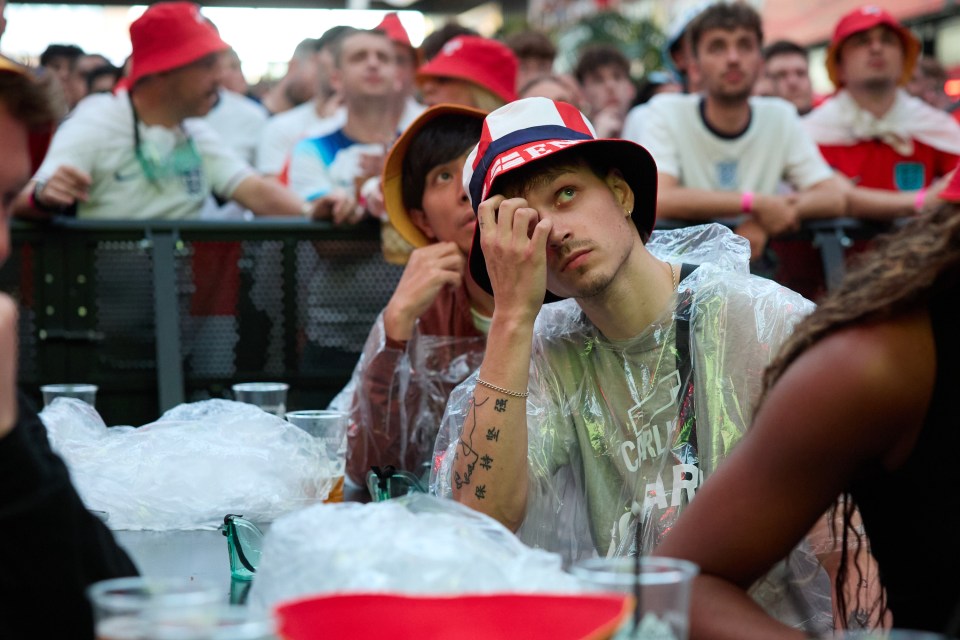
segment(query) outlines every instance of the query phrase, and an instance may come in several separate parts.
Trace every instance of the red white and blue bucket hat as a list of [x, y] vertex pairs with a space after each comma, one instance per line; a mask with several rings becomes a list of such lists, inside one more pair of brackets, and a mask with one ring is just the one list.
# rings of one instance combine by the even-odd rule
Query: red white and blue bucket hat
[[[643, 235], [648, 237], [654, 228], [657, 196], [657, 168], [652, 156], [645, 148], [631, 141], [620, 139], [597, 139], [594, 127], [578, 109], [570, 104], [539, 97], [532, 97], [509, 103], [485, 116], [480, 142], [470, 153], [464, 165], [463, 183], [475, 213], [483, 200], [487, 199], [498, 177], [518, 168], [560, 152], [575, 148], [602, 153], [623, 175], [634, 194], [634, 208], [631, 214], [634, 224]], [[486, 292], [493, 293], [480, 243], [479, 224], [475, 231], [469, 262], [471, 276]], [[546, 302], [561, 299], [548, 292]]]

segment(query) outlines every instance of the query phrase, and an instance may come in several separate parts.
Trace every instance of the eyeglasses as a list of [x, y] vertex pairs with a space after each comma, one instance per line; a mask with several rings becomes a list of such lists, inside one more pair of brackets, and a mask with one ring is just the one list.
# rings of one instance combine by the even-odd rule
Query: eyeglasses
[[224, 523], [219, 528], [221, 532], [227, 539], [230, 561], [231, 575], [234, 580], [251, 580], [256, 571], [260, 558], [263, 541], [263, 533], [254, 523], [246, 519], [242, 515], [228, 514], [224, 517]]

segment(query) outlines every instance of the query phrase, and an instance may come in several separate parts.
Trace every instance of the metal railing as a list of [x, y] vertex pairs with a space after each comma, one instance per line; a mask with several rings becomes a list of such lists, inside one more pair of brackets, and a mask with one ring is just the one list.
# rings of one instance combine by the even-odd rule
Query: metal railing
[[291, 383], [291, 406], [322, 407], [347, 381], [373, 321], [388, 300], [403, 269], [385, 262], [380, 251], [379, 227], [375, 222], [348, 229], [296, 219], [261, 219], [232, 222], [180, 221], [82, 221], [65, 218], [43, 223], [15, 223], [12, 230], [13, 254], [0, 272], [0, 288], [16, 296], [21, 308], [20, 384], [33, 394], [42, 383], [79, 381], [99, 384], [98, 408], [108, 424], [141, 424], [155, 419], [159, 413], [184, 401], [228, 395], [229, 384], [238, 381], [274, 379]]
[[[273, 379], [291, 383], [290, 407], [323, 407], [347, 381], [373, 321], [389, 299], [403, 270], [383, 260], [377, 223], [346, 228], [296, 219], [260, 219], [231, 222], [187, 221], [81, 221], [63, 217], [44, 223], [13, 223], [13, 256], [0, 271], [0, 289], [13, 294], [20, 304], [20, 385], [39, 398], [38, 385], [54, 382], [91, 382], [99, 385], [98, 408], [108, 424], [143, 424], [181, 402], [211, 397], [228, 397], [232, 382]], [[871, 238], [890, 227], [846, 218], [811, 222], [789, 240], [815, 248], [827, 288], [837, 285], [844, 273], [844, 252], [855, 240]], [[658, 229], [677, 225], [671, 221], [659, 220]]]

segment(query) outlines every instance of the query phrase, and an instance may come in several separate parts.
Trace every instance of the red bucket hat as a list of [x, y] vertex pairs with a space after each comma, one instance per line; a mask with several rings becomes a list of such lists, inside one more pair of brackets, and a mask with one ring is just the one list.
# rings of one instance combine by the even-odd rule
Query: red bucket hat
[[516, 99], [516, 82], [519, 64], [516, 56], [510, 48], [498, 41], [477, 36], [459, 36], [448, 41], [437, 55], [419, 69], [417, 75], [418, 80], [428, 77], [445, 77], [469, 81], [490, 91], [508, 103]]
[[[657, 196], [657, 169], [654, 159], [644, 147], [625, 139], [598, 139], [592, 125], [577, 108], [569, 104], [539, 97], [533, 97], [512, 102], [490, 113], [485, 119], [480, 142], [467, 157], [463, 172], [463, 184], [476, 214], [480, 203], [488, 197], [497, 178], [518, 168], [565, 150], [575, 147], [599, 152], [621, 171], [634, 196], [634, 208], [630, 216], [637, 229], [649, 236], [654, 228]], [[493, 293], [480, 243], [479, 225], [475, 231], [469, 262], [471, 276], [486, 292]], [[544, 302], [562, 299], [548, 291]]]
[[896, 32], [904, 47], [904, 65], [903, 74], [900, 80], [901, 85], [906, 84], [910, 79], [920, 52], [920, 43], [913, 33], [894, 18], [892, 14], [881, 8], [873, 5], [868, 5], [859, 8], [843, 16], [837, 24], [826, 55], [826, 64], [829, 78], [837, 88], [841, 86], [838, 73], [839, 55], [839, 50], [844, 41], [853, 35], [877, 26], [887, 26]]
[[150, 6], [130, 27], [132, 50], [132, 67], [129, 81], [131, 87], [143, 77], [168, 71], [185, 66], [209, 55], [231, 48], [220, 37], [212, 23], [200, 14], [199, 6], [191, 2], [161, 2]]

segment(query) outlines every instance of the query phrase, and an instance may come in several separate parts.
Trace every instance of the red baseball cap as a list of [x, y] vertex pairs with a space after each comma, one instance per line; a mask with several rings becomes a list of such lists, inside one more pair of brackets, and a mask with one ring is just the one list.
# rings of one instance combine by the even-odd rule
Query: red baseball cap
[[[463, 184], [476, 214], [480, 203], [488, 197], [498, 177], [518, 168], [571, 148], [590, 149], [611, 160], [611, 165], [620, 170], [634, 194], [634, 207], [630, 217], [638, 230], [649, 235], [654, 228], [657, 198], [657, 167], [650, 153], [639, 144], [623, 139], [598, 139], [591, 123], [577, 108], [569, 104], [539, 97], [516, 100], [492, 112], [485, 118], [480, 141], [467, 157], [463, 171]], [[476, 283], [489, 293], [493, 293], [480, 242], [479, 225], [475, 232], [469, 259], [470, 273]], [[556, 301], [561, 298], [548, 291], [544, 302]]]
[[839, 50], [844, 41], [852, 35], [871, 29], [877, 26], [887, 26], [896, 32], [904, 47], [904, 65], [903, 74], [900, 80], [900, 84], [906, 84], [910, 79], [920, 52], [920, 42], [909, 29], [905, 27], [891, 14], [885, 10], [875, 5], [867, 5], [854, 10], [843, 16], [837, 24], [830, 44], [827, 51], [826, 60], [827, 71], [830, 79], [837, 88], [841, 86], [838, 73], [839, 55]]
[[458, 36], [447, 42], [436, 56], [418, 69], [417, 80], [427, 77], [443, 77], [459, 79], [471, 82], [492, 92], [506, 102], [511, 102], [516, 99], [516, 81], [519, 63], [516, 56], [510, 48], [498, 41], [478, 36]]
[[392, 12], [386, 14], [382, 20], [374, 29], [384, 32], [388, 37], [393, 42], [413, 48], [408, 34], [401, 22], [396, 12]]
[[939, 193], [939, 198], [944, 201], [953, 203], [960, 204], [960, 166], [953, 171], [949, 184]]
[[168, 71], [188, 65], [211, 54], [229, 49], [229, 45], [222, 40], [213, 24], [199, 12], [199, 6], [191, 2], [161, 2], [152, 5], [136, 20], [130, 26], [132, 49], [132, 66], [129, 78], [130, 87], [143, 77]]

